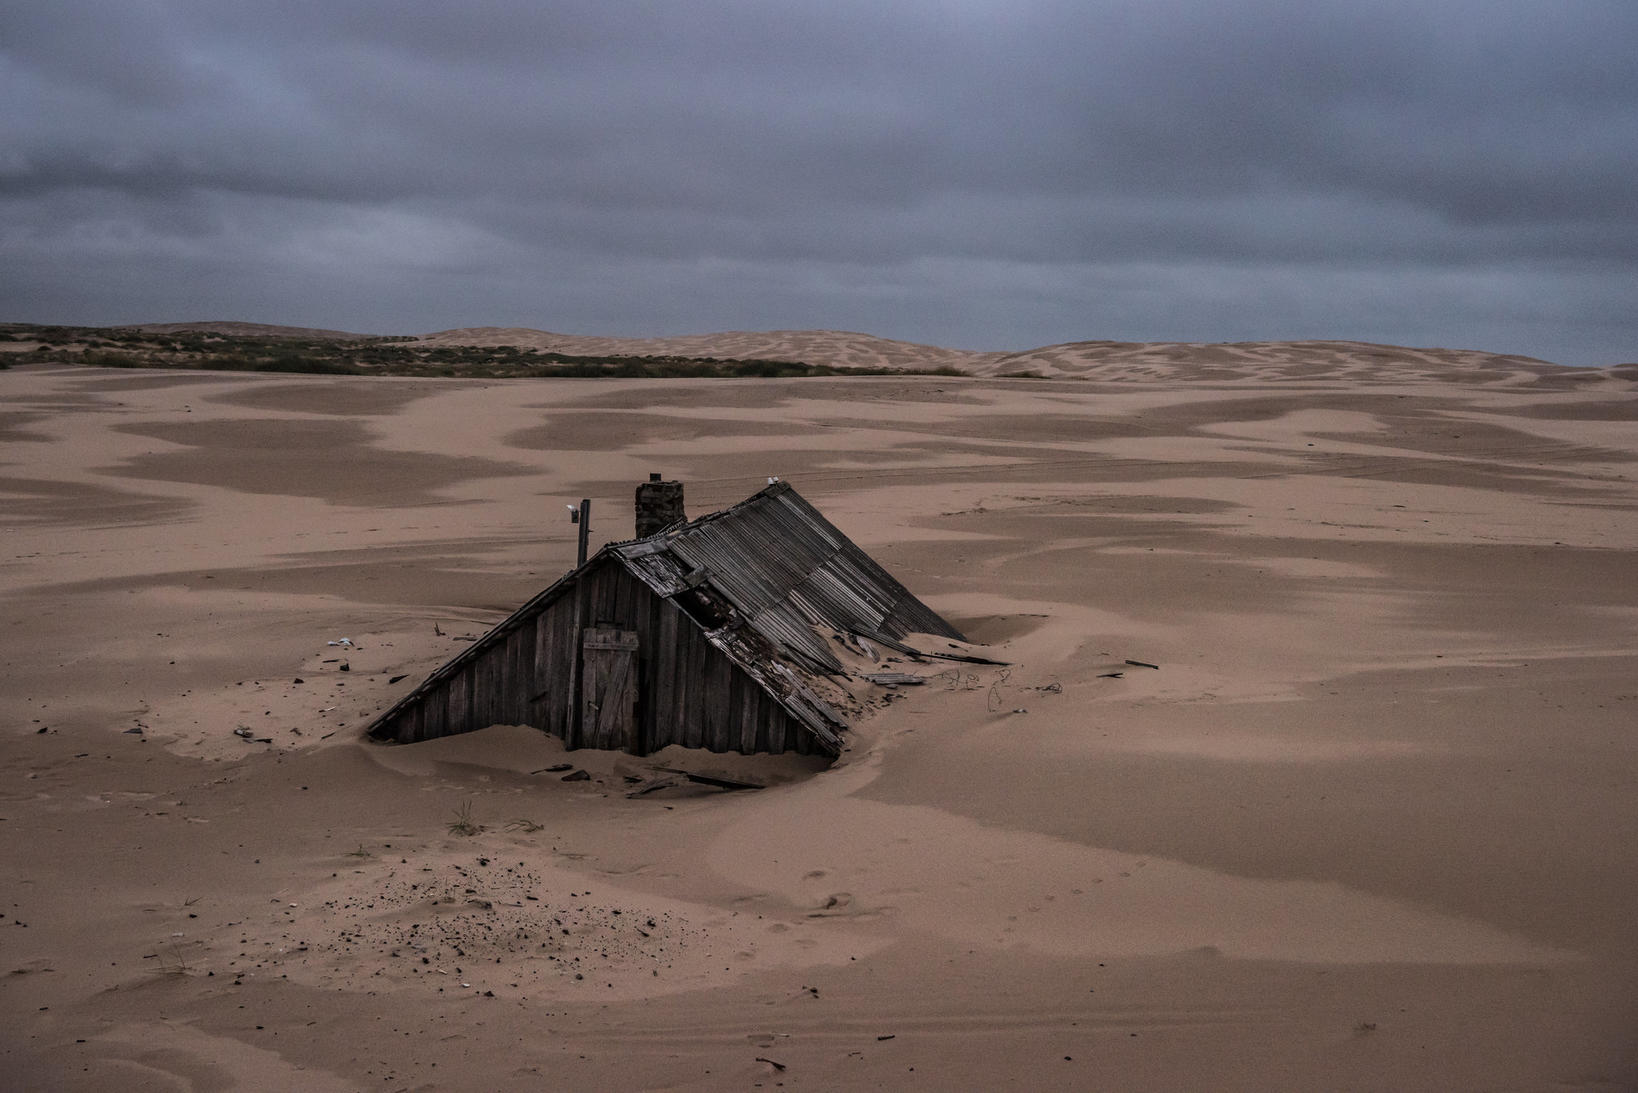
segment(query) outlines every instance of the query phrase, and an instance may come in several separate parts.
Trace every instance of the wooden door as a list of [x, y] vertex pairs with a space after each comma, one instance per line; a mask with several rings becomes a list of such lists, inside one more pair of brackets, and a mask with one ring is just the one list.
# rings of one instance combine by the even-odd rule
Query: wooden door
[[638, 638], [635, 632], [604, 628], [588, 628], [583, 633], [581, 746], [609, 750], [625, 750], [634, 754], [643, 754], [636, 719]]

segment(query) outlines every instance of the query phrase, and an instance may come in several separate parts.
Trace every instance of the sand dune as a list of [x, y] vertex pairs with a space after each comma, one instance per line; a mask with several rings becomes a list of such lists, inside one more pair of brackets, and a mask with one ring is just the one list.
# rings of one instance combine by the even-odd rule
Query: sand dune
[[[1220, 343], [1086, 341], [1057, 344], [1011, 352], [983, 352], [900, 341], [862, 333], [830, 330], [737, 331], [645, 338], [563, 334], [522, 327], [472, 327], [439, 331], [405, 339], [410, 346], [515, 346], [576, 356], [666, 356], [797, 361], [834, 368], [957, 372], [975, 376], [1074, 379], [1107, 383], [1231, 383], [1340, 382], [1378, 386], [1402, 383], [1447, 382], [1504, 386], [1566, 386], [1617, 378], [1638, 364], [1605, 368], [1567, 368], [1534, 358], [1475, 350], [1410, 347], [1350, 341], [1305, 340]], [[135, 328], [158, 334], [190, 331], [244, 336], [349, 339], [366, 337], [337, 331], [236, 322], [148, 323]], [[34, 347], [29, 343], [9, 343], [13, 351]]]
[[973, 373], [994, 355], [893, 340], [860, 333], [824, 330], [748, 332], [742, 331], [653, 338], [629, 338], [556, 334], [524, 328], [481, 327], [442, 331], [421, 336], [417, 341], [429, 344], [468, 345], [517, 345], [574, 355], [669, 355], [716, 358], [793, 360], [839, 368], [889, 368], [925, 371], [946, 368]]
[[[1638, 376], [1631, 366], [1582, 375], [1519, 358], [1326, 342], [1192, 347], [1080, 343], [962, 364], [978, 371], [1061, 371], [1074, 381], [928, 376], [763, 381], [410, 379], [23, 366], [0, 372], [0, 668], [1, 1074], [17, 1089], [818, 1089], [1638, 1089], [1638, 882], [1630, 849], [1638, 840]], [[902, 661], [920, 686], [859, 688], [867, 710], [835, 767], [791, 759], [571, 752], [525, 726], [388, 749], [359, 738], [368, 720], [573, 563], [564, 503], [593, 499], [593, 545], [629, 535], [632, 486], [653, 470], [684, 480], [694, 515], [741, 500], [777, 473], [1006, 666]], [[821, 331], [651, 342], [567, 341], [568, 352], [655, 352], [949, 361], [948, 352]], [[657, 761], [765, 780], [763, 791], [726, 793], [688, 782], [629, 798]], [[438, 337], [556, 337], [499, 330]]]
[[1612, 370], [1566, 368], [1533, 358], [1471, 350], [1408, 347], [1348, 341], [1267, 341], [1232, 343], [1130, 342], [1091, 341], [1059, 344], [1010, 353], [969, 351], [891, 340], [864, 334], [824, 330], [721, 333], [646, 339], [567, 335], [529, 329], [484, 327], [443, 331], [420, 336], [418, 342], [443, 345], [517, 345], [570, 354], [599, 355], [670, 355], [797, 360], [839, 368], [891, 368], [917, 371], [952, 370], [980, 376], [1024, 376], [1109, 382], [1274, 382], [1343, 381], [1364, 384], [1454, 382], [1508, 385], [1586, 380], [1606, 377]]

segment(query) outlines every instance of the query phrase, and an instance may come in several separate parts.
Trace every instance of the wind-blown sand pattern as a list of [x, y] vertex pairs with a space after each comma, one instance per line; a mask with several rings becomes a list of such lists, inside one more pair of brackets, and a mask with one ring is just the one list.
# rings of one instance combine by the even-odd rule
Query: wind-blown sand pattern
[[1265, 382], [1333, 380], [1372, 385], [1406, 381], [1507, 382], [1570, 371], [1541, 360], [1464, 350], [1428, 349], [1342, 341], [1297, 341], [1206, 344], [1161, 342], [1155, 343], [1078, 342], [1007, 354], [973, 368], [974, 373], [991, 375], [1027, 372], [1048, 377], [1119, 381], [1170, 381], [1215, 382], [1246, 380]]
[[[1143, 1089], [1620, 1090], [1638, 1087], [1638, 870], [1638, 373], [1559, 369], [1523, 358], [1330, 342], [1198, 347], [1080, 343], [1001, 357], [806, 331], [649, 342], [569, 338], [563, 351], [809, 358], [1073, 378], [907, 377], [701, 381], [404, 379], [21, 367], [0, 373], [1, 687], [1, 1074], [17, 1089]], [[576, 752], [516, 725], [395, 749], [359, 740], [367, 720], [573, 563], [564, 503], [593, 498], [593, 545], [630, 535], [632, 486], [655, 470], [685, 481], [691, 514], [727, 506], [777, 474], [1008, 667], [899, 662], [925, 685], [860, 691], [870, 709], [835, 768], [793, 758]], [[657, 762], [767, 782], [754, 794], [677, 787], [628, 798]], [[536, 331], [433, 335], [556, 338]]]

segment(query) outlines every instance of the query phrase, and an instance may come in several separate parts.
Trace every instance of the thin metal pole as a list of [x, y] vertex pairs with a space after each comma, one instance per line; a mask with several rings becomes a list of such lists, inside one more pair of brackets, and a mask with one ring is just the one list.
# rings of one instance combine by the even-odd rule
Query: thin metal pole
[[577, 567], [584, 566], [587, 560], [589, 536], [589, 524], [591, 504], [590, 499], [582, 499], [580, 503], [578, 520], [579, 530], [577, 558]]

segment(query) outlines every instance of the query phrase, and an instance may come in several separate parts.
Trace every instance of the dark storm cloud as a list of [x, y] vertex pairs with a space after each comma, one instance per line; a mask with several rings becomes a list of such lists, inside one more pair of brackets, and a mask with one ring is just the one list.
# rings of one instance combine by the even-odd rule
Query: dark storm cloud
[[1331, 336], [1479, 345], [1582, 363], [1638, 357], [1631, 285], [1638, 282], [1638, 219], [1631, 194], [1638, 160], [1638, 9], [1629, 3], [1220, 3], [1192, 0], [1115, 3], [433, 3], [21, 0], [0, 23], [0, 216], [0, 287], [16, 318], [91, 322], [206, 315], [396, 331], [493, 322], [630, 333], [820, 325], [987, 348], [1080, 338]]

